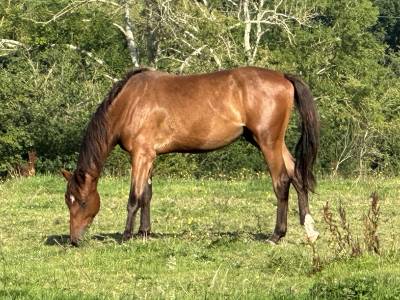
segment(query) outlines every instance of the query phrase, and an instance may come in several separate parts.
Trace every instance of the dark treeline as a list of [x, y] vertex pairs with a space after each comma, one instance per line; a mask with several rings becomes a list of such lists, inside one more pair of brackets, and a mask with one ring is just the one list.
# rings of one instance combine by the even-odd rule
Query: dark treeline
[[[123, 77], [124, 73], [137, 66], [147, 66], [179, 74], [206, 72], [246, 65], [255, 65], [302, 75], [313, 90], [321, 118], [321, 146], [317, 170], [322, 173], [349, 175], [361, 175], [375, 173], [394, 175], [400, 170], [400, 2], [389, 0], [318, 0], [314, 1], [286, 0], [279, 1], [249, 0], [163, 0], [115, 1], [101, 0], [49, 1], [5, 0], [0, 2], [0, 173], [13, 172], [27, 157], [28, 150], [37, 150], [37, 170], [43, 172], [74, 167], [83, 131], [91, 115], [116, 80]], [[236, 175], [265, 169], [262, 157], [257, 150], [242, 140], [223, 150], [206, 154], [194, 155], [175, 154], [162, 157], [157, 162], [156, 172], [163, 174], [222, 175]], [[108, 172], [123, 173], [130, 169], [127, 157], [118, 149], [112, 153], [107, 165]], [[297, 139], [297, 118], [293, 118], [287, 136], [287, 144], [293, 147]]]

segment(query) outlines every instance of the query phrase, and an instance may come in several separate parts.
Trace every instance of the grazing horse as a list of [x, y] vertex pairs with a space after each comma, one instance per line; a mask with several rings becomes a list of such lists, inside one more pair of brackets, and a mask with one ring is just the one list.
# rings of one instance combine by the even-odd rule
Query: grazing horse
[[[278, 203], [275, 229], [269, 240], [276, 244], [287, 232], [288, 197], [290, 184], [295, 187], [298, 197], [300, 224], [304, 225], [309, 239], [314, 242], [319, 233], [314, 230], [313, 223], [308, 204], [308, 193], [313, 190], [316, 182], [312, 172], [312, 168], [316, 158], [319, 141], [319, 122], [312, 95], [307, 85], [298, 77], [256, 67], [244, 67], [206, 74], [181, 76], [145, 69], [138, 69], [127, 74], [125, 78], [115, 84], [104, 101], [100, 105], [89, 123], [81, 147], [76, 170], [72, 173], [63, 170], [63, 175], [68, 180], [65, 200], [70, 212], [70, 240], [76, 246], [84, 231], [99, 211], [100, 199], [97, 189], [98, 180], [104, 163], [109, 152], [118, 144], [131, 155], [131, 184], [127, 210], [126, 226], [123, 236], [124, 240], [131, 239], [136, 214], [140, 208], [140, 222], [139, 233], [145, 235], [150, 234], [150, 203], [152, 195], [152, 186], [151, 175], [154, 161], [157, 155], [174, 152], [199, 152], [215, 150], [231, 143], [242, 135], [262, 151], [270, 173]], [[296, 147], [294, 159], [285, 145], [284, 138], [294, 103], [299, 110], [301, 135]]]

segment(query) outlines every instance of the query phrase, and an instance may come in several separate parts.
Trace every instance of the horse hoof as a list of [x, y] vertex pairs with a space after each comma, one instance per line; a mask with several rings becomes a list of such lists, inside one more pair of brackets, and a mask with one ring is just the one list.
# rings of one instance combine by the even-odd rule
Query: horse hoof
[[272, 245], [277, 245], [281, 238], [279, 235], [274, 234], [266, 241]]
[[138, 236], [143, 237], [141, 238], [146, 239], [150, 237], [151, 233], [150, 231], [140, 230], [138, 232]]
[[71, 240], [71, 242], [70, 242], [73, 247], [79, 247], [78, 243], [79, 242], [75, 240]]
[[127, 241], [131, 239], [132, 238], [132, 234], [127, 232], [124, 232], [122, 239], [123, 241]]

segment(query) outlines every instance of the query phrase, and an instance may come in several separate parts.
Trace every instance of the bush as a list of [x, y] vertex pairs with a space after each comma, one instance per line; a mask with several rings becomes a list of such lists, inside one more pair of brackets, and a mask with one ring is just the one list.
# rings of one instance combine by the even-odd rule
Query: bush
[[376, 278], [372, 276], [362, 276], [362, 277], [339, 279], [338, 281], [320, 282], [316, 283], [311, 289], [310, 294], [313, 298], [320, 299], [369, 299], [373, 298], [375, 292], [378, 284]]
[[398, 277], [391, 275], [385, 276], [385, 281], [379, 280], [374, 276], [370, 275], [359, 275], [351, 277], [336, 279], [329, 279], [325, 281], [321, 281], [314, 284], [310, 290], [309, 293], [310, 298], [315, 299], [397, 299], [400, 295], [400, 282]]
[[[62, 13], [55, 21], [44, 25], [31, 20], [48, 20], [66, 7], [70, 2], [64, 1], [4, 1], [0, 3], [0, 13], [3, 17], [0, 29], [2, 39], [15, 40], [23, 45], [12, 51], [0, 45], [0, 175], [22, 163], [29, 150], [36, 149], [39, 158], [37, 170], [52, 172], [61, 167], [74, 168], [83, 131], [92, 113], [111, 87], [111, 78], [121, 78], [130, 67], [131, 63], [124, 36], [114, 24], [123, 24], [123, 9], [112, 9], [104, 2], [83, 3]], [[289, 44], [286, 31], [279, 26], [270, 25], [260, 38], [255, 64], [282, 71], [299, 74], [308, 82], [315, 96], [321, 119], [321, 149], [317, 168], [319, 172], [347, 175], [382, 174], [390, 175], [399, 173], [400, 139], [399, 83], [398, 78], [399, 55], [394, 43], [389, 50], [382, 40], [397, 41], [396, 26], [378, 18], [379, 12], [374, 3], [384, 9], [386, 15], [397, 15], [397, 9], [381, 1], [360, 0], [356, 2], [341, 1], [316, 1], [304, 5], [315, 16], [309, 20], [308, 26], [301, 26], [295, 22], [288, 22], [287, 26], [296, 42]], [[210, 1], [208, 9], [196, 2], [181, 0], [158, 6], [159, 1], [132, 1], [131, 14], [135, 22], [134, 38], [139, 49], [141, 63], [172, 72], [198, 73], [230, 68], [246, 64], [243, 42], [244, 27], [237, 11], [238, 6], [226, 1]], [[155, 173], [165, 175], [178, 174], [182, 176], [231, 176], [235, 174], [252, 174], [265, 170], [263, 159], [259, 152], [243, 141], [219, 151], [201, 155], [174, 154], [158, 158]], [[110, 156], [105, 172], [126, 174], [129, 160], [118, 150]], [[292, 150], [297, 139], [298, 132], [294, 117], [287, 134], [287, 143]], [[289, 5], [295, 11], [304, 9], [297, 5]], [[251, 15], [256, 16], [256, 6], [251, 6]], [[70, 44], [79, 47], [80, 51], [71, 49]], [[255, 27], [250, 33], [255, 40]]]

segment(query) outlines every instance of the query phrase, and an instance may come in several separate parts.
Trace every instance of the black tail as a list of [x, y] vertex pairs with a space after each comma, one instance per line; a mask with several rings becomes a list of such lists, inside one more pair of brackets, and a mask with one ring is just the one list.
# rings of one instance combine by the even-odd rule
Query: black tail
[[295, 149], [295, 155], [296, 159], [295, 168], [295, 175], [302, 184], [305, 192], [309, 191], [313, 192], [316, 185], [316, 180], [312, 170], [315, 163], [319, 145], [319, 131], [320, 129], [318, 116], [311, 91], [307, 85], [298, 77], [285, 74], [285, 76], [293, 85], [295, 89], [295, 103], [300, 115], [301, 123], [301, 135]]

